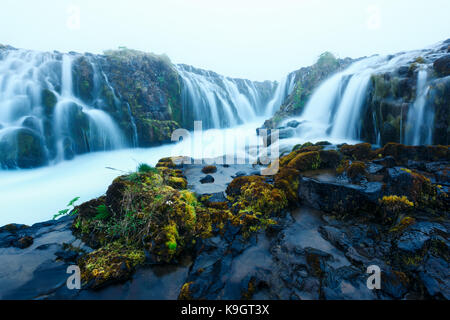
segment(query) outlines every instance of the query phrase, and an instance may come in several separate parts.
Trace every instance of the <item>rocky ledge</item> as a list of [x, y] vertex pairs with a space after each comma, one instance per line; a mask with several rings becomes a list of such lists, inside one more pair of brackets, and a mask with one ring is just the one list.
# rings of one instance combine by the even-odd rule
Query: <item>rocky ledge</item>
[[[30, 226], [10, 225], [0, 228], [0, 260], [7, 262], [0, 264], [0, 297], [24, 299], [117, 299], [121, 298], [148, 299], [444, 299], [450, 298], [449, 267], [449, 180], [450, 154], [448, 146], [426, 146], [412, 147], [390, 142], [378, 150], [366, 143], [340, 146], [306, 143], [279, 159], [279, 169], [274, 176], [262, 176], [258, 165], [195, 165], [187, 158], [162, 158], [155, 168], [142, 164], [136, 172], [116, 178], [103, 196], [74, 207], [70, 215], [57, 220]], [[69, 290], [66, 286], [67, 266], [77, 264], [81, 270], [82, 290]], [[367, 287], [367, 268], [374, 265], [381, 269], [381, 288], [372, 290]]]

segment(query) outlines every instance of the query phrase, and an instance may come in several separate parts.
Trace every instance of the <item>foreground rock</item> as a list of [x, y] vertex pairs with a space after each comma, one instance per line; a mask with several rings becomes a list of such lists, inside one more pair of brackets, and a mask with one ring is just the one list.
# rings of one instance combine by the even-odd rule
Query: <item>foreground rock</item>
[[[189, 158], [166, 158], [159, 161], [157, 168], [141, 165], [138, 172], [115, 179], [104, 196], [78, 206], [75, 210], [76, 216], [29, 227], [10, 224], [0, 229], [0, 258], [13, 262], [0, 265], [1, 298], [63, 298], [102, 299], [128, 298], [141, 299], [429, 299], [446, 299], [450, 298], [449, 267], [449, 173], [450, 159], [448, 146], [411, 147], [393, 143], [376, 150], [368, 144], [333, 146], [321, 143], [298, 146], [290, 153], [279, 160], [280, 169], [273, 177], [257, 174], [260, 167], [248, 165], [218, 165], [214, 168], [190, 164]], [[82, 290], [67, 290], [65, 270], [69, 264], [76, 264], [81, 268]], [[374, 265], [381, 269], [381, 290], [370, 290], [367, 286], [367, 268]], [[207, 171], [214, 177], [208, 193], [199, 180]]]

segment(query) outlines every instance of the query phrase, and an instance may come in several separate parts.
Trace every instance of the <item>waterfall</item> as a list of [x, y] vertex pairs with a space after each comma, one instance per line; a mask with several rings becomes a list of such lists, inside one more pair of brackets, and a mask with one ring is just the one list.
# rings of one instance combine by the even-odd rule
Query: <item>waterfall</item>
[[[361, 140], [361, 133], [363, 112], [369, 96], [369, 89], [372, 76], [395, 71], [401, 66], [408, 66], [424, 53], [423, 51], [414, 51], [390, 56], [374, 56], [356, 61], [346, 69], [331, 76], [315, 90], [307, 103], [303, 112], [297, 119], [302, 124], [296, 128], [296, 137], [306, 140], [328, 139], [332, 141], [354, 141]], [[426, 109], [426, 103], [428, 91], [426, 65], [422, 64], [418, 72], [416, 99], [409, 110], [406, 121], [402, 121], [402, 117], [400, 114], [400, 127], [405, 126], [406, 130], [404, 139], [406, 144], [432, 144], [432, 138], [433, 112]], [[375, 131], [375, 140], [381, 144], [381, 136], [377, 128], [375, 114], [372, 118]], [[288, 119], [283, 122], [285, 124], [292, 119]]]
[[256, 87], [254, 82], [247, 80], [225, 77], [210, 71], [202, 70], [189, 66], [180, 64], [176, 66], [178, 72], [183, 82], [182, 95], [182, 103], [185, 120], [189, 119], [189, 123], [200, 119], [203, 123], [203, 128], [220, 128], [233, 127], [237, 125], [254, 121], [257, 117], [265, 114], [267, 110], [271, 111], [280, 106], [284, 99], [287, 95], [288, 87], [292, 87], [293, 79], [289, 78], [290, 83], [286, 86], [287, 78], [283, 87], [279, 86], [277, 90], [272, 94], [272, 99], [268, 103], [261, 93], [262, 89]]
[[272, 98], [269, 102], [266, 108], [266, 116], [270, 117], [274, 114], [283, 103], [285, 99], [292, 91], [294, 87], [295, 81], [294, 74], [290, 74], [283, 78], [277, 85], [276, 90]]
[[407, 116], [407, 122], [409, 126], [406, 131], [405, 138], [405, 143], [412, 145], [428, 144], [432, 144], [432, 135], [433, 115], [431, 111], [427, 111], [426, 108], [427, 95], [430, 87], [427, 84], [427, 72], [426, 68], [423, 68], [418, 71], [416, 90], [416, 98], [409, 110]]
[[[120, 130], [111, 117], [104, 111], [96, 107], [95, 101], [90, 106], [74, 95], [72, 63], [75, 56], [70, 54], [48, 53], [12, 49], [1, 53], [0, 58], [0, 165], [7, 168], [40, 166], [51, 161], [59, 161], [70, 158], [79, 153], [116, 149], [124, 147], [125, 143]], [[98, 82], [99, 75], [94, 73], [94, 80]]]
[[365, 98], [366, 90], [370, 80], [371, 73], [371, 69], [366, 69], [360, 73], [353, 75], [350, 80], [337, 110], [331, 134], [332, 137], [340, 138], [344, 138], [348, 137], [353, 138], [359, 138], [359, 121], [361, 114], [361, 110]]

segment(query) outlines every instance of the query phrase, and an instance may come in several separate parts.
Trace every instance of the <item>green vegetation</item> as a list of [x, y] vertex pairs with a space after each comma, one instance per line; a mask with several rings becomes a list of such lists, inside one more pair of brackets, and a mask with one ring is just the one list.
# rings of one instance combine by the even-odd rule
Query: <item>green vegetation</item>
[[338, 67], [339, 65], [339, 63], [335, 56], [330, 52], [327, 51], [327, 52], [322, 53], [319, 57], [317, 63], [318, 66], [322, 68], [327, 67], [327, 68], [332, 67]]
[[158, 172], [157, 169], [145, 163], [141, 163], [138, 165], [137, 172], [140, 173], [156, 173]]
[[58, 213], [53, 216], [53, 220], [54, 220], [60, 217], [68, 214], [72, 216], [77, 215], [79, 210], [75, 207], [75, 203], [81, 198], [79, 197], [77, 197], [73, 199], [67, 204], [67, 208], [59, 211]]

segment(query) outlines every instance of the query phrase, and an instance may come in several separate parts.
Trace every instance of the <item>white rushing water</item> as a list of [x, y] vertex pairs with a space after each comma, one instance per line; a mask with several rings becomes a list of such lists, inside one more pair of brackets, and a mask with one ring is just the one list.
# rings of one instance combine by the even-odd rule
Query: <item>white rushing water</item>
[[427, 82], [427, 68], [423, 68], [419, 70], [417, 78], [416, 99], [408, 112], [407, 119], [408, 127], [405, 136], [405, 143], [410, 145], [431, 144], [432, 142], [432, 135], [433, 113], [429, 110], [425, 110], [426, 104], [426, 100], [429, 89]]
[[[46, 149], [42, 152], [47, 153], [47, 160], [60, 161], [65, 159], [65, 149], [70, 148], [74, 151], [79, 148], [81, 152], [110, 150], [124, 147], [128, 144], [111, 117], [104, 111], [82, 102], [73, 92], [72, 69], [72, 55], [67, 54], [45, 53], [23, 50], [9, 50], [0, 61], [0, 140], [0, 144], [4, 142], [14, 145], [17, 134], [25, 134], [42, 143], [37, 148]], [[46, 114], [42, 96], [44, 89], [55, 97], [56, 101], [55, 107]], [[56, 144], [56, 156], [48, 158], [48, 150], [52, 148], [53, 138]], [[80, 128], [80, 122], [86, 119], [85, 128]], [[14, 146], [12, 152], [19, 152], [18, 146]], [[9, 160], [15, 161], [14, 156], [9, 154]], [[51, 135], [52, 139], [48, 139]]]
[[280, 107], [284, 100], [292, 90], [294, 82], [294, 77], [290, 76], [286, 77], [278, 84], [269, 101], [265, 101], [260, 89], [257, 89], [254, 83], [248, 80], [240, 79], [234, 79], [222, 76], [210, 71], [202, 70], [190, 66], [182, 65], [177, 65], [176, 68], [183, 81], [182, 103], [185, 114], [193, 114], [192, 120], [202, 120], [204, 128], [223, 128], [232, 127], [237, 125], [254, 121], [257, 117], [264, 114], [270, 116]]
[[[10, 171], [0, 170], [0, 226], [9, 223], [20, 223], [29, 224], [49, 220], [71, 200], [76, 197], [80, 197], [78, 204], [104, 194], [114, 178], [122, 174], [134, 171], [139, 163], [147, 163], [154, 166], [160, 158], [173, 155], [190, 156], [196, 158], [215, 158], [225, 154], [234, 155], [238, 158], [247, 156], [246, 147], [253, 148], [261, 144], [261, 139], [256, 136], [256, 128], [261, 124], [262, 118], [258, 118], [256, 121], [232, 128], [224, 129], [212, 129], [203, 131], [202, 134], [192, 134], [190, 138], [179, 143], [144, 149], [124, 149], [113, 151], [91, 153], [79, 156], [70, 161], [63, 161], [50, 166], [35, 169]], [[256, 158], [249, 158], [249, 162]], [[108, 169], [113, 168], [120, 171]]]
[[[129, 109], [133, 130], [132, 144], [127, 143], [115, 122], [106, 112], [85, 103], [74, 95], [72, 80], [73, 55], [49, 54], [20, 50], [11, 51], [0, 62], [0, 142], [24, 127], [25, 119], [32, 117], [38, 123], [30, 130], [44, 141], [45, 137], [41, 99], [42, 89], [47, 89], [55, 95], [57, 101], [51, 119], [58, 157], [46, 167], [28, 170], [0, 171], [0, 225], [13, 222], [29, 224], [50, 219], [72, 199], [79, 196], [79, 203], [104, 194], [112, 180], [117, 176], [135, 170], [139, 162], [154, 165], [162, 157], [183, 155], [198, 158], [216, 158], [224, 155], [255, 160], [263, 140], [256, 135], [256, 129], [269, 117], [275, 113], [294, 87], [294, 74], [290, 74], [271, 88], [267, 87], [272, 96], [264, 96], [254, 82], [224, 77], [211, 72], [183, 65], [176, 66], [183, 82], [182, 105], [188, 121], [202, 120], [204, 132], [192, 134], [180, 143], [145, 149], [127, 149], [137, 144], [136, 124]], [[423, 52], [410, 52], [391, 56], [373, 56], [354, 63], [345, 70], [330, 77], [317, 88], [308, 102], [302, 115], [294, 119], [300, 122], [293, 137], [280, 140], [275, 144], [281, 152], [290, 151], [293, 145], [306, 142], [329, 141], [334, 144], [359, 142], [360, 134], [360, 121], [367, 89], [372, 74], [380, 73], [408, 63]], [[426, 109], [426, 97], [429, 89], [426, 68], [422, 67], [418, 73], [416, 99], [407, 116], [411, 129], [405, 133], [405, 139], [409, 144], [430, 143], [432, 116]], [[64, 162], [67, 142], [79, 138], [87, 143], [89, 153]], [[109, 87], [116, 100], [121, 99], [116, 95], [105, 74], [96, 69], [94, 79], [94, 87], [99, 87], [100, 78]], [[89, 121], [88, 131], [80, 131], [73, 119], [74, 115], [81, 115]], [[286, 119], [285, 124], [293, 119]]]
[[[408, 65], [422, 55], [425, 51], [414, 51], [391, 56], [374, 56], [357, 61], [344, 70], [332, 76], [321, 84], [315, 91], [309, 100], [301, 116], [284, 120], [284, 125], [290, 121], [295, 120], [301, 123], [295, 130], [295, 136], [312, 141], [326, 140], [330, 141], [334, 140], [357, 141], [361, 139], [361, 123], [362, 113], [366, 105], [367, 93], [372, 75], [392, 71], [402, 65]], [[412, 105], [408, 114], [406, 124], [409, 128], [406, 135], [405, 144], [432, 144], [431, 134], [433, 122], [433, 114], [426, 110], [426, 98], [428, 91], [426, 66], [422, 65], [418, 73], [416, 101]], [[379, 141], [379, 132], [376, 133]]]
[[[54, 138], [56, 146], [56, 155], [47, 167], [25, 170], [0, 170], [0, 225], [14, 222], [29, 224], [50, 219], [72, 199], [79, 196], [79, 203], [104, 194], [108, 186], [117, 175], [136, 170], [137, 165], [142, 162], [154, 165], [162, 156], [181, 155], [199, 158], [213, 158], [225, 155], [254, 160], [261, 140], [256, 134], [256, 129], [266, 119], [256, 116], [264, 112], [267, 103], [253, 82], [246, 80], [237, 80], [206, 72], [195, 72], [186, 66], [178, 68], [184, 83], [184, 93], [191, 104], [183, 107], [193, 107], [194, 119], [203, 120], [204, 128], [212, 128], [200, 134], [195, 134], [179, 143], [146, 149], [127, 149], [127, 144], [114, 120], [105, 112], [82, 101], [74, 92], [72, 68], [74, 56], [67, 54], [40, 53], [22, 50], [11, 50], [0, 62], [0, 140], [22, 128], [22, 118], [32, 116], [39, 124], [32, 132], [44, 141], [46, 133], [43, 129], [44, 110], [41, 93], [43, 89], [49, 90], [57, 99], [51, 118]], [[77, 138], [88, 144], [87, 148], [90, 153], [76, 156], [73, 160], [68, 161], [65, 153], [68, 142]], [[117, 104], [119, 98], [104, 73], [91, 63], [94, 71], [94, 97], [100, 86], [100, 79], [109, 87]], [[274, 91], [270, 108], [274, 110], [279, 107], [287, 94], [287, 89]], [[89, 123], [88, 130], [79, 130], [80, 123], [73, 122], [75, 117], [86, 117]], [[129, 109], [134, 133], [132, 147], [137, 142], [136, 125]]]

